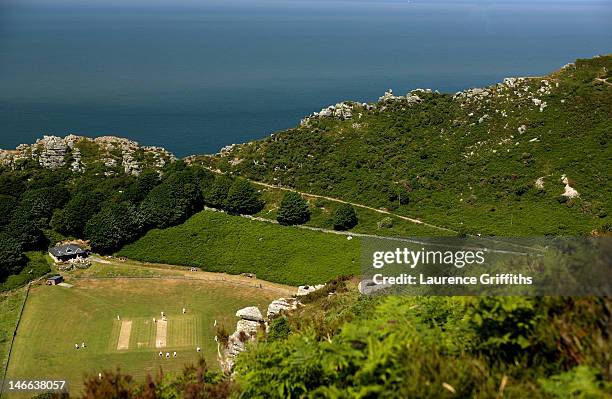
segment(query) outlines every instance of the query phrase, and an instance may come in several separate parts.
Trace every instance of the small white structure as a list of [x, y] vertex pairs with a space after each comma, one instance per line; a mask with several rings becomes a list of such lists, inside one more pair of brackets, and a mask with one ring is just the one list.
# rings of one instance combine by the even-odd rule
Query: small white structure
[[175, 350], [173, 353], [173, 357], [177, 357], [177, 353]]
[[170, 357], [170, 353], [168, 352], [166, 352], [166, 358], [169, 358]]
[[162, 358], [163, 354], [160, 350], [159, 355], [160, 358], [161, 356]]
[[85, 342], [82, 342], [82, 346], [81, 344], [82, 348], [85, 348], [86, 347]]
[[201, 352], [201, 348], [199, 347], [196, 348], [197, 352]]
[[120, 320], [120, 316], [118, 314], [117, 316], [117, 320]]
[[102, 379], [102, 373], [99, 373], [98, 376], [99, 379]]
[[79, 345], [77, 344], [75, 344], [75, 349], [79, 349]]
[[184, 308], [182, 308], [182, 313], [185, 314], [186, 313], [186, 309]]

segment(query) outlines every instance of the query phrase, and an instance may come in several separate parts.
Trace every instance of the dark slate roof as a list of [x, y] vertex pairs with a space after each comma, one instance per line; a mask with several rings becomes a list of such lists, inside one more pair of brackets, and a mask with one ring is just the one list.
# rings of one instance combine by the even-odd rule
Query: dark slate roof
[[56, 276], [49, 277], [47, 280], [56, 281], [61, 280], [64, 278], [60, 275], [56, 275]]
[[74, 244], [66, 244], [64, 245], [57, 246], [49, 249], [49, 251], [52, 255], [56, 257], [74, 255], [84, 255], [88, 253], [78, 246]]

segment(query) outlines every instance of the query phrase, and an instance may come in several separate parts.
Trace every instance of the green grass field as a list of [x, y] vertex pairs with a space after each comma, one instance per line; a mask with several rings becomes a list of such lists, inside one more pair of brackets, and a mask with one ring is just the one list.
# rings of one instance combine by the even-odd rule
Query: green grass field
[[202, 267], [203, 270], [236, 274], [249, 272], [264, 280], [291, 285], [313, 284], [326, 282], [339, 275], [359, 274], [359, 238], [348, 240], [346, 236], [306, 230], [295, 227], [281, 226], [211, 211], [202, 211], [181, 225], [162, 230], [153, 230], [137, 241], [124, 247], [117, 255], [143, 261]]
[[0, 296], [0, 379], [1, 381], [7, 363], [10, 347], [12, 337], [16, 327], [19, 315], [23, 306], [26, 293], [26, 288], [22, 288]]
[[[73, 394], [81, 389], [85, 374], [95, 375], [102, 370], [118, 367], [138, 378], [142, 378], [148, 373], [156, 373], [161, 366], [166, 373], [181, 370], [184, 364], [196, 362], [201, 354], [213, 368], [217, 366], [214, 319], [233, 331], [237, 320], [235, 313], [239, 308], [256, 305], [264, 312], [271, 301], [283, 295], [283, 288], [260, 289], [254, 284], [245, 284], [230, 278], [224, 281], [145, 278], [69, 279], [72, 288], [39, 285], [31, 288], [10, 359], [7, 378], [68, 378]], [[161, 310], [165, 312], [168, 318], [164, 336], [166, 348], [157, 348], [160, 335], [152, 317], [159, 319]], [[177, 358], [166, 359], [165, 352], [178, 352]], [[84, 342], [87, 348], [75, 349], [75, 344]], [[131, 327], [122, 333], [122, 325], [126, 321]], [[200, 355], [196, 350], [197, 345], [203, 349]], [[158, 354], [160, 350], [164, 352], [163, 359]], [[184, 306], [187, 310], [186, 314], [181, 313]], [[94, 265], [99, 268], [105, 265]]]

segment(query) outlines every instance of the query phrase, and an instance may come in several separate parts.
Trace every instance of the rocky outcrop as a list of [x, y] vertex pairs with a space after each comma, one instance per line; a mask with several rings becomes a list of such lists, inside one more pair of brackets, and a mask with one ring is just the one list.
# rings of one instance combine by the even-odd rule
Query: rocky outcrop
[[294, 298], [280, 298], [273, 301], [268, 307], [267, 313], [267, 317], [268, 321], [272, 320], [280, 315], [285, 312], [297, 309], [299, 302]]
[[297, 295], [299, 296], [303, 296], [318, 290], [324, 287], [326, 285], [316, 285], [312, 286], [306, 285], [304, 286], [299, 286], [298, 288]]
[[394, 96], [392, 89], [387, 90], [383, 96], [379, 97], [378, 102], [382, 104], [392, 102], [402, 102], [404, 101], [411, 105], [417, 104], [422, 102], [422, 100], [416, 93], [422, 93], [429, 94], [433, 92], [429, 89], [416, 89], [410, 92], [404, 96]]
[[237, 311], [236, 316], [241, 318], [237, 323], [235, 332], [230, 335], [225, 343], [221, 343], [217, 338], [218, 348], [218, 355], [220, 366], [225, 373], [230, 373], [235, 363], [236, 357], [242, 352], [246, 350], [247, 343], [255, 341], [259, 331], [265, 331], [266, 326], [260, 310], [256, 307], [247, 307]]
[[368, 110], [374, 107], [365, 103], [346, 102], [342, 102], [323, 108], [320, 112], [315, 112], [301, 120], [300, 126], [308, 126], [312, 120], [323, 118], [334, 118], [342, 120], [347, 120], [353, 118], [354, 111], [358, 108], [366, 109]]
[[249, 307], [247, 307], [237, 311], [236, 316], [239, 317], [244, 320], [252, 321], [257, 322], [264, 322], [264, 320], [263, 316], [261, 312], [257, 307], [253, 306]]
[[21, 160], [33, 160], [44, 168], [51, 169], [57, 169], [66, 166], [74, 173], [81, 173], [94, 164], [102, 164], [108, 170], [103, 173], [109, 175], [122, 172], [131, 175], [139, 175], [143, 168], [161, 169], [168, 162], [172, 162], [177, 159], [168, 151], [159, 147], [142, 147], [136, 142], [128, 139], [111, 136], [105, 136], [93, 138], [71, 135], [64, 137], [46, 135], [31, 145], [22, 144], [14, 150], [0, 150], [0, 165], [18, 168]]
[[65, 163], [65, 157], [69, 147], [64, 139], [54, 136], [44, 136], [43, 138], [36, 141], [35, 145], [35, 152], [38, 156], [38, 161], [41, 166], [50, 169], [56, 169], [62, 167]]
[[268, 323], [275, 318], [285, 312], [297, 309], [300, 304], [298, 300], [294, 298], [280, 298], [275, 300], [268, 306], [267, 315], [265, 320], [259, 308], [253, 306], [240, 309], [236, 312], [236, 316], [240, 318], [236, 326], [236, 330], [225, 340], [216, 338], [218, 346], [218, 359], [222, 370], [226, 373], [230, 373], [235, 363], [235, 359], [239, 354], [247, 349], [247, 343], [255, 341], [259, 331], [268, 333]]
[[565, 183], [564, 192], [562, 195], [568, 198], [576, 198], [580, 196], [579, 192], [574, 188], [570, 186], [570, 181], [567, 176], [564, 173], [561, 178], [562, 183]]

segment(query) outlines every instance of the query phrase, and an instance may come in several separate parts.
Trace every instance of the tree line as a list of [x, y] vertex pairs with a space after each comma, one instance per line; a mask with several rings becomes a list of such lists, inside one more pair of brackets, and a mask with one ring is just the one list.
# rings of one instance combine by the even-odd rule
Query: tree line
[[[181, 160], [166, 166], [162, 171], [146, 170], [137, 177], [122, 175], [107, 176], [98, 173], [74, 174], [67, 170], [50, 171], [38, 168], [16, 171], [5, 170], [0, 173], [0, 282], [12, 274], [19, 273], [27, 262], [24, 251], [44, 250], [59, 241], [69, 238], [87, 239], [93, 251], [102, 254], [110, 254], [155, 228], [161, 229], [180, 224], [206, 206], [222, 210], [234, 215], [252, 215], [261, 211], [265, 204], [259, 191], [248, 180], [222, 175], [216, 175], [202, 167], [188, 166]], [[311, 217], [307, 201], [297, 193], [287, 191], [280, 205], [277, 220], [282, 225], [293, 225], [306, 223]], [[345, 230], [353, 227], [358, 223], [354, 209], [348, 205], [338, 208], [334, 220], [334, 229]]]

